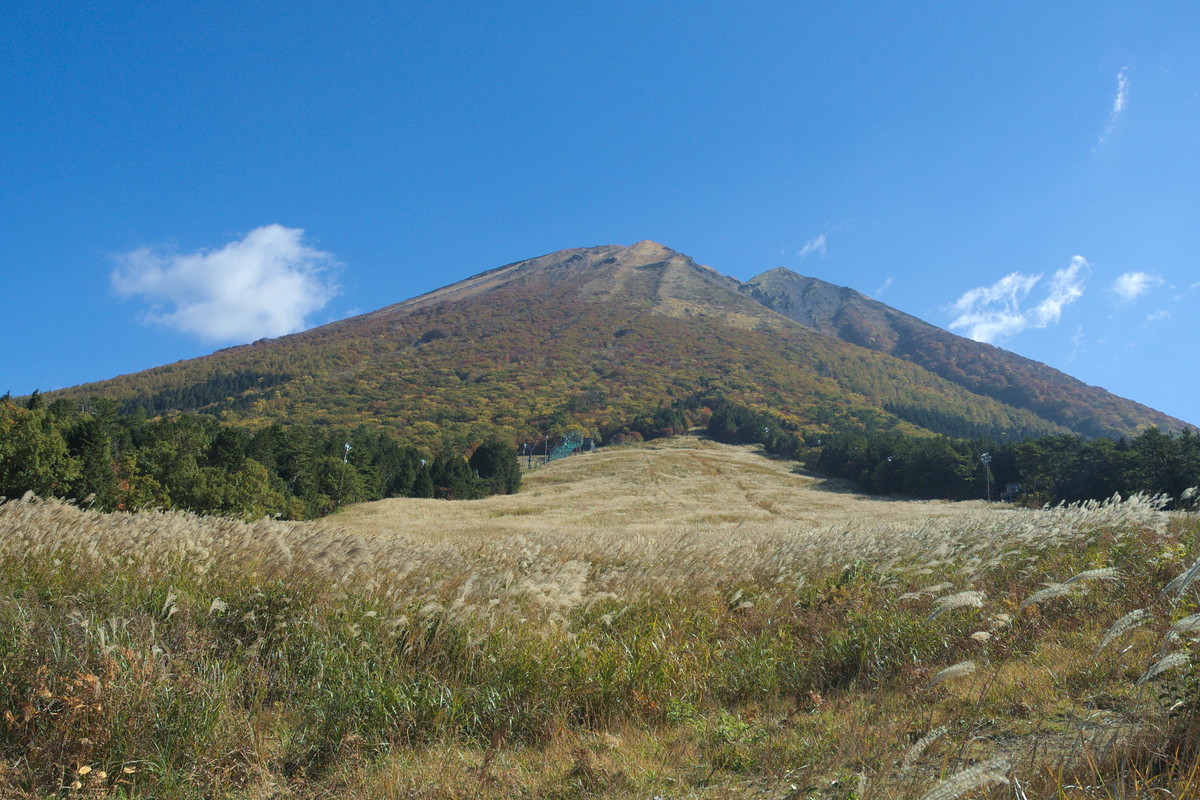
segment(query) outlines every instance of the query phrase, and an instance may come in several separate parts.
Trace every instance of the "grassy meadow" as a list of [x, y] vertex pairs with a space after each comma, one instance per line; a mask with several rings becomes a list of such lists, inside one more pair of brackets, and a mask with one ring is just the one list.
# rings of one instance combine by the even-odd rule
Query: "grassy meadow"
[[0, 504], [0, 797], [319, 798], [824, 798], [898, 800], [1187, 797], [1200, 794], [1200, 675], [1190, 657], [1200, 625], [1200, 521], [1144, 498], [1049, 510], [869, 499], [746, 449], [684, 437], [575, 457], [528, 472], [520, 494], [467, 502], [403, 499], [359, 505], [316, 523], [234, 521], [175, 513], [100, 514], [33, 498]]

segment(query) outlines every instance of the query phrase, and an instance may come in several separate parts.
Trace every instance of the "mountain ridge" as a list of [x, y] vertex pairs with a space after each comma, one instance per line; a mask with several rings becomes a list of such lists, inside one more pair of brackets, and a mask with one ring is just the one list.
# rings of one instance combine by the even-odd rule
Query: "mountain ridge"
[[[655, 406], [705, 391], [774, 411], [813, 431], [840, 428], [915, 430], [1008, 438], [1097, 429], [1126, 435], [1153, 423], [1172, 428], [1184, 423], [1104, 392], [1065, 424], [969, 388], [894, 352], [846, 340], [836, 331], [853, 327], [833, 320], [864, 317], [864, 330], [892, 331], [884, 322], [903, 313], [885, 306], [867, 308], [856, 291], [823, 283], [809, 285], [824, 298], [836, 293], [840, 303], [825, 302], [816, 326], [793, 319], [752, 294], [776, 293], [774, 304], [781, 307], [790, 294], [758, 277], [744, 284], [665, 246], [649, 241], [564, 250], [486, 270], [436, 290], [344, 321], [46, 395], [79, 397], [99, 393], [153, 414], [197, 410], [250, 424], [299, 421], [346, 425], [363, 424], [399, 429], [423, 442], [444, 434], [456, 441], [478, 440], [497, 428], [519, 438], [534, 436], [552, 426], [575, 425], [600, 434]], [[908, 332], [928, 332], [916, 317]], [[768, 271], [781, 280], [791, 272]], [[1070, 397], [1064, 389], [1051, 399]]]
[[[1137, 424], [1138, 417], [1152, 417], [1159, 426], [1179, 430], [1186, 423], [1135, 401], [1121, 398], [1099, 387], [1092, 386], [1057, 369], [1002, 348], [961, 337], [846, 287], [837, 286], [815, 278], [802, 276], [786, 268], [776, 268], [747, 281], [743, 288], [765, 305], [817, 331], [860, 346], [910, 361], [974, 392], [1030, 411], [1089, 436], [1122, 435]], [[1102, 408], [1114, 417], [1107, 422], [1084, 419], [1075, 410], [1080, 407]]]

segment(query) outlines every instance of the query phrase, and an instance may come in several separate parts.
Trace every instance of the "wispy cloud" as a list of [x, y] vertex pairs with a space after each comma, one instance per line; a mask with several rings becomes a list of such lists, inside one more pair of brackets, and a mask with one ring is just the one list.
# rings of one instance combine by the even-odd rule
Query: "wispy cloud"
[[804, 244], [797, 254], [799, 258], [803, 259], [814, 253], [825, 255], [827, 248], [827, 233], [822, 233]]
[[1171, 319], [1172, 315], [1169, 310], [1162, 309], [1149, 314], [1146, 318], [1146, 323], [1152, 323]]
[[888, 276], [881, 286], [877, 290], [875, 294], [877, 298], [883, 295], [883, 293], [889, 289], [893, 282], [893, 276]]
[[219, 249], [183, 253], [147, 247], [116, 256], [118, 266], [111, 276], [113, 289], [120, 295], [143, 297], [151, 306], [143, 316], [146, 321], [162, 324], [211, 343], [245, 342], [268, 336], [277, 336], [305, 329], [308, 316], [324, 307], [339, 292], [333, 274], [338, 265], [335, 258], [304, 243], [302, 230], [274, 224], [253, 229], [241, 240], [231, 242]]
[[1129, 89], [1129, 67], [1123, 67], [1117, 75], [1117, 89], [1112, 104], [1107, 124], [1099, 142], [1105, 141], [1113, 132], [1126, 107]]
[[1090, 266], [1084, 257], [1076, 255], [1072, 258], [1068, 267], [1055, 272], [1050, 281], [1046, 296], [1032, 307], [1022, 308], [1033, 288], [1042, 280], [1043, 275], [1027, 275], [1017, 272], [1008, 275], [991, 285], [970, 290], [962, 295], [950, 308], [957, 315], [950, 325], [951, 329], [963, 331], [973, 340], [991, 343], [1014, 336], [1030, 328], [1045, 328], [1061, 320], [1063, 309], [1083, 295], [1086, 276]]
[[1073, 362], [1078, 356], [1081, 350], [1085, 347], [1086, 341], [1083, 325], [1077, 325], [1074, 332], [1069, 339], [1071, 346], [1071, 350], [1068, 355], [1068, 360]]
[[1111, 290], [1123, 300], [1129, 302], [1166, 283], [1162, 278], [1139, 271], [1132, 271], [1121, 274], [1112, 284]]
[[1112, 116], [1115, 120], [1123, 112], [1127, 98], [1129, 82], [1128, 73], [1128, 66], [1119, 71], [1117, 78], [1118, 84], [1117, 92], [1113, 102], [1112, 111]]

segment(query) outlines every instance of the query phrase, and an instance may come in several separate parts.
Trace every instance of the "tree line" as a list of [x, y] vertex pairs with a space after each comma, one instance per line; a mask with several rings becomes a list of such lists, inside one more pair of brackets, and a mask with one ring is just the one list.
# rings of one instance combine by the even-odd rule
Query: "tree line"
[[1016, 498], [1030, 504], [1076, 502], [1137, 494], [1167, 495], [1176, 504], [1195, 504], [1195, 496], [1183, 497], [1191, 488], [1200, 486], [1200, 435], [1190, 427], [1177, 434], [1150, 427], [1130, 439], [1086, 438], [1076, 435], [1049, 435], [1011, 443], [984, 438], [954, 438], [941, 435], [912, 435], [896, 432], [862, 432], [807, 433], [775, 415], [726, 402], [713, 410], [706, 433], [720, 442], [761, 444], [770, 453], [801, 461], [828, 476], [850, 479], [871, 494], [900, 494], [929, 499], [999, 498], [1009, 485], [1019, 486]]
[[325, 515], [346, 504], [390, 497], [473, 499], [497, 493], [513, 493], [520, 487], [521, 471], [513, 445], [495, 436], [484, 441], [469, 455], [443, 450], [432, 455], [405, 444], [392, 434], [361, 427], [347, 431], [312, 425], [272, 425], [255, 429], [222, 423], [211, 415], [181, 414], [150, 420], [141, 407], [124, 414], [115, 400], [96, 397], [84, 401], [56, 400], [47, 406], [36, 392], [20, 407], [8, 397], [0, 398], [0, 496], [19, 497], [27, 492], [70, 499], [104, 511], [161, 508], [253, 518], [270, 515], [290, 519], [309, 519]]
[[[26, 492], [75, 500], [105, 511], [168, 508], [252, 518], [268, 515], [291, 519], [314, 519], [347, 504], [390, 497], [468, 499], [517, 491], [522, 476], [515, 446], [493, 435], [471, 450], [469, 457], [444, 447], [433, 454], [404, 443], [393, 434], [361, 426], [350, 431], [311, 424], [273, 425], [256, 428], [226, 424], [207, 414], [175, 414], [149, 420], [144, 406], [123, 407], [112, 399], [56, 400], [47, 406], [36, 392], [22, 406], [0, 397], [0, 496], [19, 497]], [[945, 499], [999, 498], [1009, 485], [1019, 485], [1021, 501], [1032, 504], [1084, 501], [1140, 492], [1177, 498], [1200, 483], [1200, 435], [1190, 428], [1175, 435], [1152, 427], [1129, 439], [1086, 438], [1074, 435], [1051, 435], [1014, 442], [857, 429], [816, 433], [776, 414], [749, 408], [712, 392], [699, 392], [633, 415], [626, 423], [601, 429], [603, 442], [636, 441], [680, 434], [699, 425], [717, 442], [761, 445], [771, 454], [799, 461], [827, 475], [852, 480], [869, 493]]]
[[946, 437], [860, 436], [848, 435], [831, 437], [822, 449], [814, 465], [823, 472], [855, 480], [868, 492], [954, 499], [998, 497], [1009, 484], [1019, 487], [1015, 496], [1031, 504], [1074, 502], [1140, 493], [1169, 496], [1177, 503], [1187, 490], [1200, 485], [1200, 437], [1191, 428], [1174, 435], [1152, 426], [1131, 439], [1085, 438], [1074, 435], [1054, 435], [1013, 443], [998, 443], [994, 441], [951, 439]]

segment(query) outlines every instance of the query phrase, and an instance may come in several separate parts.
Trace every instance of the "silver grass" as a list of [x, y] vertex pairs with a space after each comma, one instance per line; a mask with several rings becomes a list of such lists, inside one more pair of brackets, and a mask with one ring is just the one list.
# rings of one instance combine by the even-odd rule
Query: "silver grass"
[[921, 757], [931, 744], [947, 732], [948, 728], [944, 725], [930, 731], [923, 736], [909, 748], [905, 755], [901, 765], [901, 769], [906, 771], [912, 768], [917, 759]]
[[940, 598], [935, 603], [935, 608], [926, 621], [931, 621], [947, 611], [955, 608], [966, 607], [972, 607], [977, 608], [982, 607], [985, 596], [985, 592], [968, 590]]
[[1135, 609], [1114, 622], [1107, 631], [1093, 653], [1097, 654], [1103, 650], [1106, 646], [1129, 631], [1144, 624], [1148, 615], [1146, 609]]
[[[831, 528], [828, 534], [780, 545], [775, 531], [765, 528], [732, 544], [724, 530], [708, 529], [682, 537], [651, 525], [636, 536], [603, 526], [568, 532], [540, 523], [519, 533], [513, 529], [486, 542], [428, 536], [445, 523], [444, 518], [386, 520], [400, 529], [353, 535], [327, 522], [308, 523], [262, 520], [251, 523], [165, 511], [104, 515], [54, 500], [0, 503], [0, 558], [39, 559], [52, 569], [82, 558], [94, 560], [98, 568], [131, 572], [141, 580], [156, 581], [182, 567], [195, 576], [224, 574], [251, 563], [254, 581], [310, 576], [321, 583], [332, 599], [362, 590], [380, 597], [379, 611], [392, 628], [408, 626], [401, 613], [420, 621], [416, 610], [433, 601], [429, 610], [457, 617], [527, 618], [537, 624], [614, 595], [633, 603], [666, 585], [672, 593], [714, 594], [749, 571], [786, 575], [862, 560], [885, 565], [918, 564], [916, 569], [887, 568], [907, 575], [938, 574], [937, 564], [973, 565], [976, 572], [986, 572], [989, 559], [1000, 553], [1009, 562], [1017, 554], [1090, 541], [1080, 530], [1155, 531], [1163, 542], [1167, 517], [1153, 498], [1135, 496], [1096, 503], [1065, 505], [1046, 512], [1016, 509], [1001, 515], [956, 516], [911, 527], [907, 521], [885, 521]], [[479, 574], [468, 600], [456, 604], [465, 576]], [[454, 528], [464, 532], [478, 521], [463, 522]]]
[[1179, 667], [1188, 663], [1189, 659], [1187, 653], [1177, 652], [1168, 655], [1161, 659], [1146, 670], [1146, 672], [1135, 682], [1134, 686], [1140, 686], [1153, 679], [1165, 672]]
[[922, 796], [921, 800], [956, 800], [972, 789], [982, 786], [1000, 783], [1008, 783], [1007, 773], [1011, 768], [1011, 764], [1007, 759], [997, 758], [957, 772]]
[[1183, 633], [1193, 632], [1200, 629], [1200, 613], [1196, 613], [1185, 617], [1179, 620], [1172, 626], [1168, 632], [1168, 638], [1174, 638]]
[[947, 680], [971, 674], [978, 668], [974, 661], [967, 660], [945, 668], [933, 676], [925, 688], [930, 689]]
[[1047, 585], [1044, 589], [1038, 591], [1031, 595], [1022, 602], [1018, 609], [1023, 609], [1029, 606], [1069, 594], [1073, 589], [1065, 583], [1052, 583]]
[[1119, 570], [1114, 567], [1101, 568], [1083, 571], [1071, 577], [1064, 582], [1067, 585], [1085, 581], [1102, 580], [1117, 580], [1120, 576]]
[[162, 613], [167, 620], [177, 612], [176, 599], [177, 601], [177, 594], [173, 589], [168, 591], [168, 593], [163, 605]]
[[1200, 574], [1200, 558], [1198, 558], [1189, 569], [1177, 576], [1165, 586], [1156, 599], [1161, 599], [1172, 592], [1183, 592]]

